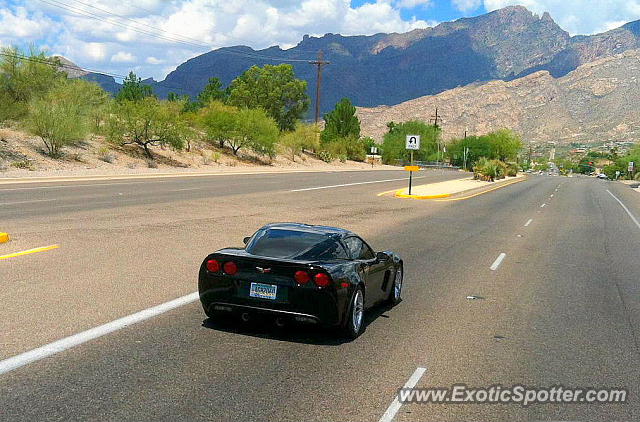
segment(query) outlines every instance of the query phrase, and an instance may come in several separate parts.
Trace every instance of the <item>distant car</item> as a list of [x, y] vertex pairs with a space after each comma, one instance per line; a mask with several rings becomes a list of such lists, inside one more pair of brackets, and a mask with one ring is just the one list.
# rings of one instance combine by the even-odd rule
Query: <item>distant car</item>
[[604, 180], [608, 180], [609, 179], [607, 175], [603, 173], [601, 173], [597, 175], [597, 178]]
[[344, 229], [295, 223], [274, 223], [263, 227], [250, 237], [244, 238], [245, 248], [225, 248], [211, 254], [204, 259], [199, 272], [199, 296], [206, 315], [213, 318], [221, 314], [238, 314], [244, 322], [259, 316], [272, 317], [279, 326], [290, 320], [306, 323], [313, 323], [337, 328], [348, 338], [356, 338], [362, 331], [365, 310], [384, 302], [392, 306], [401, 301], [403, 274], [403, 260], [393, 251], [376, 252], [361, 238], [352, 232]]

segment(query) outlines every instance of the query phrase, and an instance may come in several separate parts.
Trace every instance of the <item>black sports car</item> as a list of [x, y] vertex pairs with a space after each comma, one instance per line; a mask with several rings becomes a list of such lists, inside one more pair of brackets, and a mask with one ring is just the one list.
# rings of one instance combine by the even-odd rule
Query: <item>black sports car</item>
[[282, 325], [287, 320], [320, 324], [340, 328], [347, 337], [354, 338], [361, 332], [364, 310], [384, 301], [395, 306], [401, 299], [403, 272], [403, 262], [396, 253], [388, 251], [375, 253], [365, 241], [350, 231], [338, 228], [291, 223], [277, 223], [264, 226], [252, 236], [244, 239], [245, 248], [226, 248], [211, 254], [202, 263], [199, 274], [199, 294], [205, 313], [211, 318], [220, 313], [239, 313], [243, 321], [248, 321], [255, 315], [269, 315], [274, 317], [277, 324]]

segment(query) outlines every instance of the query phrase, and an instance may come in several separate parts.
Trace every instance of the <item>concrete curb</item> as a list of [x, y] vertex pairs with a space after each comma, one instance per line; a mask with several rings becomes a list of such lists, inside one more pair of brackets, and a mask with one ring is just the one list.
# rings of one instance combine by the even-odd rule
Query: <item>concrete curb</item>
[[10, 238], [9, 234], [8, 233], [0, 232], [0, 244], [3, 243], [9, 242]]
[[5, 177], [7, 178], [0, 177], [0, 185], [10, 184], [60, 182], [108, 181], [113, 180], [146, 179], [169, 178], [197, 177], [220, 176], [249, 175], [278, 174], [303, 173], [349, 172], [368, 171], [395, 171], [401, 168], [375, 168], [372, 170], [368, 168], [344, 169], [301, 169], [279, 170], [249, 171], [204, 172], [164, 173], [124, 174], [102, 175], [64, 176], [45, 176], [17, 178]]
[[[492, 186], [494, 187], [489, 186], [489, 189], [483, 190], [469, 195], [447, 199], [441, 199], [436, 201], [456, 201], [469, 199], [487, 193], [509, 186], [513, 184], [519, 183], [528, 180], [526, 176], [516, 180], [512, 180], [507, 182], [504, 182], [497, 186]], [[476, 190], [477, 189], [470, 189], [472, 190], [463, 191], [456, 194], [458, 195], [466, 193]]]
[[454, 195], [450, 193], [431, 195], [412, 195], [400, 193], [405, 190], [407, 189], [405, 188], [404, 188], [397, 191], [396, 190], [395, 196], [401, 198], [422, 199], [429, 199], [446, 198], [451, 196]]
[[[478, 188], [477, 187], [453, 193], [448, 193], [433, 195], [411, 195], [400, 193], [406, 190], [406, 187], [395, 192], [394, 196], [400, 198], [416, 199], [420, 200], [429, 199], [434, 199], [442, 201], [451, 201], [467, 199], [505, 187], [526, 180], [526, 175], [515, 180], [507, 180], [500, 182], [496, 182], [497, 186], [490, 185]], [[478, 192], [468, 196], [462, 196], [465, 194], [480, 190]], [[455, 198], [447, 199], [455, 195]]]

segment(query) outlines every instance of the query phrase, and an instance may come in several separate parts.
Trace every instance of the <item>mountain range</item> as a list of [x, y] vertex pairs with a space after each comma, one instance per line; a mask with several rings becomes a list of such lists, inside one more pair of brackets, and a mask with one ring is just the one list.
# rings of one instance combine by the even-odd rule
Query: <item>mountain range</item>
[[[640, 20], [604, 33], [590, 36], [571, 36], [554, 22], [548, 13], [538, 16], [521, 6], [511, 6], [484, 15], [443, 23], [431, 28], [417, 29], [407, 33], [378, 34], [370, 36], [344, 36], [337, 34], [327, 34], [321, 37], [305, 36], [299, 44], [292, 48], [284, 50], [277, 46], [259, 50], [244, 46], [227, 47], [211, 51], [191, 59], [180, 65], [162, 81], [146, 80], [162, 98], [172, 91], [193, 96], [200, 92], [210, 77], [218, 77], [226, 85], [252, 65], [277, 64], [291, 60], [297, 77], [307, 80], [312, 104], [315, 96], [316, 67], [307, 62], [315, 59], [318, 50], [322, 50], [330, 64], [324, 68], [323, 80], [322, 111], [326, 112], [343, 97], [350, 97], [355, 105], [366, 107], [397, 103], [427, 95], [433, 95], [460, 86], [497, 79], [507, 81], [545, 70], [555, 77], [563, 76], [585, 63], [640, 47]], [[98, 74], [89, 74], [83, 77], [96, 81], [112, 93], [120, 87], [112, 77]]]
[[464, 137], [465, 130], [469, 135], [481, 135], [503, 128], [510, 128], [522, 135], [527, 142], [586, 143], [601, 143], [611, 141], [624, 141], [637, 142], [640, 137], [640, 51], [636, 49], [586, 63], [563, 76], [556, 78], [547, 70], [537, 72], [509, 81], [498, 80], [455, 88], [436, 95], [420, 97], [397, 105], [357, 109], [363, 134], [381, 140], [388, 129], [386, 123], [413, 120], [431, 121], [437, 106], [444, 139]]

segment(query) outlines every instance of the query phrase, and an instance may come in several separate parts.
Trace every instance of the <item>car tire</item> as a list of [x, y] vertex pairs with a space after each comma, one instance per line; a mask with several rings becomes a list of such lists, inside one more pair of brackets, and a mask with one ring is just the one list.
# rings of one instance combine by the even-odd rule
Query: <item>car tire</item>
[[387, 301], [387, 305], [394, 306], [398, 304], [402, 301], [402, 292], [404, 271], [403, 270], [403, 265], [400, 263], [394, 275], [394, 279]]
[[343, 336], [350, 340], [357, 338], [363, 330], [364, 322], [364, 291], [361, 286], [357, 286], [351, 298], [348, 310], [343, 322], [342, 331]]

